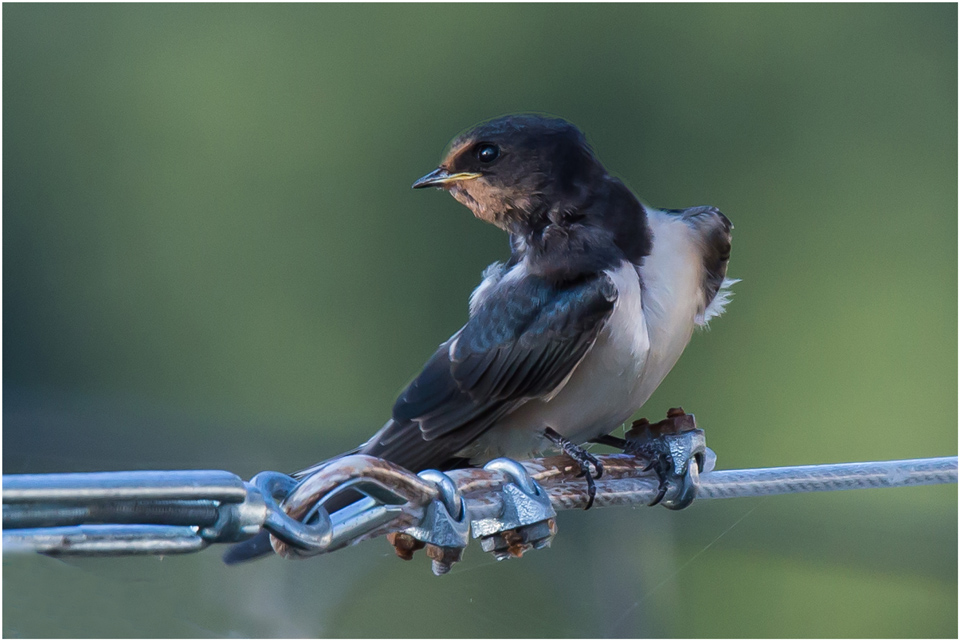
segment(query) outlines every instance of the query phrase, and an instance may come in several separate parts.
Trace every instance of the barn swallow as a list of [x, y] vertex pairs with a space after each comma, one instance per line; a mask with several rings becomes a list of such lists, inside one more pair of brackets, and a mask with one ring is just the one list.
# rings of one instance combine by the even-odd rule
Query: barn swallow
[[[563, 119], [533, 114], [503, 116], [477, 125], [455, 138], [439, 166], [412, 184], [415, 189], [433, 187], [447, 191], [481, 220], [495, 225], [509, 234], [510, 259], [490, 265], [469, 300], [469, 321], [433, 354], [414, 381], [398, 396], [389, 421], [355, 452], [383, 458], [413, 471], [479, 465], [497, 457], [527, 458], [545, 450], [560, 449], [578, 462], [591, 490], [602, 472], [599, 462], [579, 445], [603, 439], [642, 407], [677, 361], [696, 328], [723, 312], [730, 296], [726, 273], [731, 245], [731, 223], [716, 207], [704, 206], [682, 209], [657, 209], [644, 204], [619, 180], [608, 173], [579, 129]], [[228, 552], [229, 563], [255, 556], [255, 539]]]

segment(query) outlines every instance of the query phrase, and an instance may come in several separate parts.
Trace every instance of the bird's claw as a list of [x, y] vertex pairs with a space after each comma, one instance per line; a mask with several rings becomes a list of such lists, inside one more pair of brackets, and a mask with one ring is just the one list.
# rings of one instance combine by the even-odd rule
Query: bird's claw
[[[580, 448], [578, 448], [580, 457], [565, 450], [565, 453], [576, 461], [582, 470], [576, 477], [584, 477], [587, 484], [588, 500], [587, 504], [584, 509], [590, 509], [594, 502], [596, 495], [596, 485], [595, 480], [602, 477], [604, 470], [602, 463], [593, 455]], [[594, 469], [593, 474], [588, 470], [591, 465]]]
[[[584, 478], [587, 485], [588, 500], [584, 509], [590, 509], [594, 502], [597, 490], [595, 480], [602, 478], [604, 470], [602, 462], [598, 458], [559, 434], [551, 428], [546, 428], [544, 433], [547, 439], [553, 443], [565, 454], [577, 463], [581, 471], [575, 476]], [[590, 471], [591, 466], [594, 472]]]
[[669, 483], [668, 479], [670, 467], [670, 463], [666, 456], [661, 452], [656, 454], [642, 470], [644, 472], [654, 471], [659, 479], [658, 492], [656, 496], [647, 506], [655, 506], [661, 502], [669, 488]]
[[604, 471], [603, 463], [595, 456], [584, 450], [580, 449], [581, 458], [576, 456], [572, 456], [581, 468], [581, 472], [576, 477], [583, 477], [589, 475], [588, 467], [591, 466], [594, 468], [593, 476], [596, 480], [602, 478]]
[[[704, 466], [707, 450], [703, 431], [697, 428], [693, 415], [686, 414], [680, 407], [668, 411], [668, 418], [653, 425], [645, 419], [637, 420], [626, 434], [626, 451], [649, 461], [642, 471], [655, 471], [659, 481], [657, 494], [648, 505], [653, 506], [661, 503], [667, 508], [676, 510], [685, 508], [695, 499], [699, 486], [699, 474]], [[673, 497], [663, 500], [673, 483], [679, 488]]]

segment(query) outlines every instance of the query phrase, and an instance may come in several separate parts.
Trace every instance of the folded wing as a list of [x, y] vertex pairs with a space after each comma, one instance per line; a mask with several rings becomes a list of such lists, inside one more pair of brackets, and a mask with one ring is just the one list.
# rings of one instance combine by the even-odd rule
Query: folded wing
[[557, 284], [533, 277], [503, 280], [477, 307], [466, 325], [438, 349], [419, 375], [396, 400], [392, 419], [360, 451], [389, 460], [410, 469], [449, 466], [457, 453], [492, 426], [500, 418], [531, 399], [549, 395], [562, 384], [592, 346], [614, 306], [618, 294], [612, 281], [604, 274], [595, 274], [571, 283]]

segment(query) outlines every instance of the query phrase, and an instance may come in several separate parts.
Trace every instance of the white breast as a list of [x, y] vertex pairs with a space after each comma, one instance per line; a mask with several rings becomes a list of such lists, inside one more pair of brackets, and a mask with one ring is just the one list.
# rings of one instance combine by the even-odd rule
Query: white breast
[[624, 261], [617, 269], [606, 272], [616, 285], [618, 296], [612, 313], [593, 346], [567, 379], [549, 396], [529, 401], [500, 421], [461, 454], [479, 463], [498, 456], [525, 457], [551, 447], [542, 437], [543, 429], [550, 427], [578, 444], [614, 431], [643, 405], [677, 361], [691, 337], [701, 300], [702, 264], [699, 247], [690, 228], [676, 217], [650, 208], [647, 217], [654, 236], [653, 248], [640, 267]]
[[648, 223], [653, 233], [653, 249], [638, 269], [643, 285], [643, 309], [650, 336], [651, 347], [638, 392], [638, 398], [642, 398], [641, 404], [648, 399], [676, 363], [691, 338], [696, 322], [697, 314], [704, 304], [701, 284], [703, 276], [702, 251], [695, 231], [678, 217], [652, 208], [647, 208]]
[[546, 427], [551, 427], [574, 442], [582, 442], [611, 431], [629, 417], [642, 403], [635, 400], [638, 385], [650, 345], [643, 313], [640, 284], [636, 268], [626, 261], [620, 268], [606, 272], [617, 286], [618, 296], [612, 313], [593, 346], [566, 380], [547, 397], [531, 400], [500, 421], [462, 454], [480, 462], [499, 456], [525, 457], [546, 447], [542, 434]]

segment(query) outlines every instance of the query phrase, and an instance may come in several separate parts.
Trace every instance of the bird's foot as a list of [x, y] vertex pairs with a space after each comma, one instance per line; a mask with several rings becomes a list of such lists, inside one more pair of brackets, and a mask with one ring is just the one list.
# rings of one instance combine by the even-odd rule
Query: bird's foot
[[[596, 489], [595, 479], [600, 479], [603, 474], [603, 466], [598, 458], [564, 437], [551, 428], [547, 427], [544, 432], [545, 437], [555, 445], [565, 454], [575, 461], [582, 471], [576, 476], [585, 478], [587, 484], [588, 502], [584, 509], [590, 509], [595, 501]], [[593, 472], [589, 471], [592, 465]]]
[[[705, 444], [704, 432], [696, 427], [694, 415], [684, 413], [683, 408], [674, 408], [667, 412], [667, 419], [652, 424], [646, 419], [636, 420], [625, 435], [624, 451], [638, 456], [648, 461], [644, 471], [654, 471], [659, 479], [658, 493], [649, 506], [661, 503], [671, 509], [683, 509], [693, 502], [699, 488], [699, 473], [704, 470], [708, 450]], [[675, 496], [668, 500], [663, 500], [672, 483], [679, 488]]]

